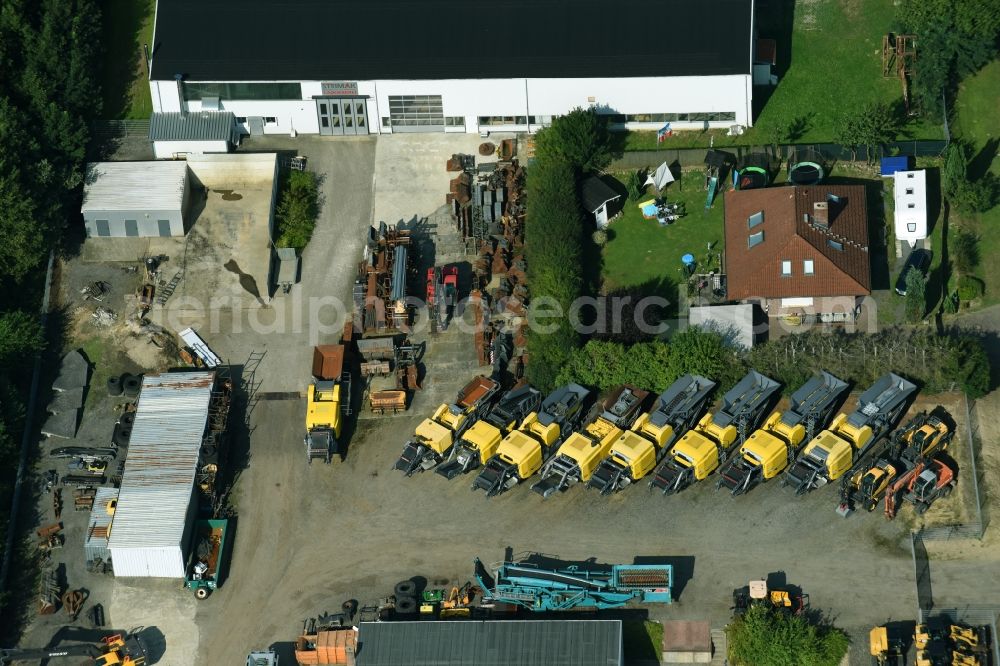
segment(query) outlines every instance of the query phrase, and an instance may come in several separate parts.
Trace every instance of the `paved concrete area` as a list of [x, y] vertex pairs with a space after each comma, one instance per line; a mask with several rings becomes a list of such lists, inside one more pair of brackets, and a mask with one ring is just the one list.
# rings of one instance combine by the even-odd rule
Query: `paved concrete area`
[[312, 345], [338, 340], [350, 305], [350, 295], [357, 264], [361, 261], [365, 232], [371, 221], [372, 181], [375, 139], [366, 137], [331, 140], [318, 137], [259, 137], [244, 143], [240, 151], [277, 151], [283, 156], [299, 154], [308, 157], [308, 169], [318, 174], [321, 180], [321, 212], [312, 240], [303, 253], [301, 264], [301, 282], [293, 286], [289, 294], [278, 293], [266, 307], [242, 312], [218, 309], [218, 324], [203, 336], [217, 354], [235, 364], [242, 364], [252, 352], [267, 352], [257, 373], [263, 392], [304, 391], [307, 385]]

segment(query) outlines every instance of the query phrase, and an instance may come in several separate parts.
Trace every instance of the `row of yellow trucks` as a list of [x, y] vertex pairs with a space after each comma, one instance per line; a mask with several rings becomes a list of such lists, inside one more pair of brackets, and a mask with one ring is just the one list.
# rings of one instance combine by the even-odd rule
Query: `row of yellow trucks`
[[607, 496], [648, 478], [650, 488], [674, 494], [719, 472], [715, 485], [738, 496], [775, 477], [800, 494], [834, 481], [841, 481], [841, 510], [859, 503], [869, 508], [884, 496], [894, 509], [901, 501], [910, 501], [921, 511], [953, 488], [955, 475], [934, 453], [943, 450], [954, 434], [954, 422], [943, 408], [921, 414], [889, 438], [917, 386], [897, 375], [888, 372], [859, 396], [855, 410], [832, 417], [847, 395], [848, 384], [826, 371], [816, 374], [790, 395], [788, 409], [770, 413], [779, 397], [780, 383], [752, 370], [722, 397], [718, 411], [707, 411], [716, 382], [697, 375], [683, 375], [652, 401], [648, 392], [630, 385], [616, 387], [590, 409], [591, 391], [573, 383], [558, 388], [544, 399], [536, 389], [523, 383], [503, 392], [497, 380], [480, 376], [464, 387], [453, 404], [443, 404], [418, 426], [395, 467], [408, 475], [433, 468], [448, 480], [476, 470], [472, 488], [493, 497], [538, 474], [532, 489], [545, 498], [580, 483]]

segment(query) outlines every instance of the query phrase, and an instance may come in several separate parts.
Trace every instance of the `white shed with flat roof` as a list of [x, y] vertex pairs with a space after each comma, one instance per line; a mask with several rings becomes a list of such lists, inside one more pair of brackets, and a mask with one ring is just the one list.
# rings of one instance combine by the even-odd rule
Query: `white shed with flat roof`
[[898, 171], [894, 173], [894, 230], [897, 241], [906, 241], [912, 248], [918, 241], [926, 238], [928, 233], [926, 173], [923, 169], [914, 171]]
[[123, 577], [183, 578], [185, 574], [185, 557], [197, 506], [195, 498], [195, 482], [200, 450], [206, 429], [215, 373], [210, 371], [147, 374], [143, 380], [108, 546], [111, 553], [115, 576]]
[[185, 215], [190, 192], [188, 168], [185, 162], [141, 161], [137, 162], [101, 162], [87, 164], [82, 211], [87, 237], [153, 237], [183, 236], [185, 232]]

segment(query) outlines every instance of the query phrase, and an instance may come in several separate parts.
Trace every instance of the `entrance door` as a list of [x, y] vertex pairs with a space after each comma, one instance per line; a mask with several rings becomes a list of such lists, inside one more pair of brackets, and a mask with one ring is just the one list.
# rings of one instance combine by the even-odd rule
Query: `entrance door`
[[368, 127], [366, 111], [366, 98], [340, 97], [327, 97], [325, 98], [316, 98], [319, 127], [319, 134], [324, 135], [363, 135], [368, 134]]

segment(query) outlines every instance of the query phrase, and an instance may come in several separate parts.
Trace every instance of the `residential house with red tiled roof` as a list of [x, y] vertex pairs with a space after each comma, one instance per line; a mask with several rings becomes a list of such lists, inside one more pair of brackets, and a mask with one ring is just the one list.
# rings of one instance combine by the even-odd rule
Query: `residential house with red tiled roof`
[[769, 316], [815, 315], [826, 322], [852, 318], [863, 298], [871, 293], [871, 262], [865, 190], [861, 185], [822, 185], [790, 186], [726, 192], [725, 199], [726, 274], [729, 299], [759, 303]]

